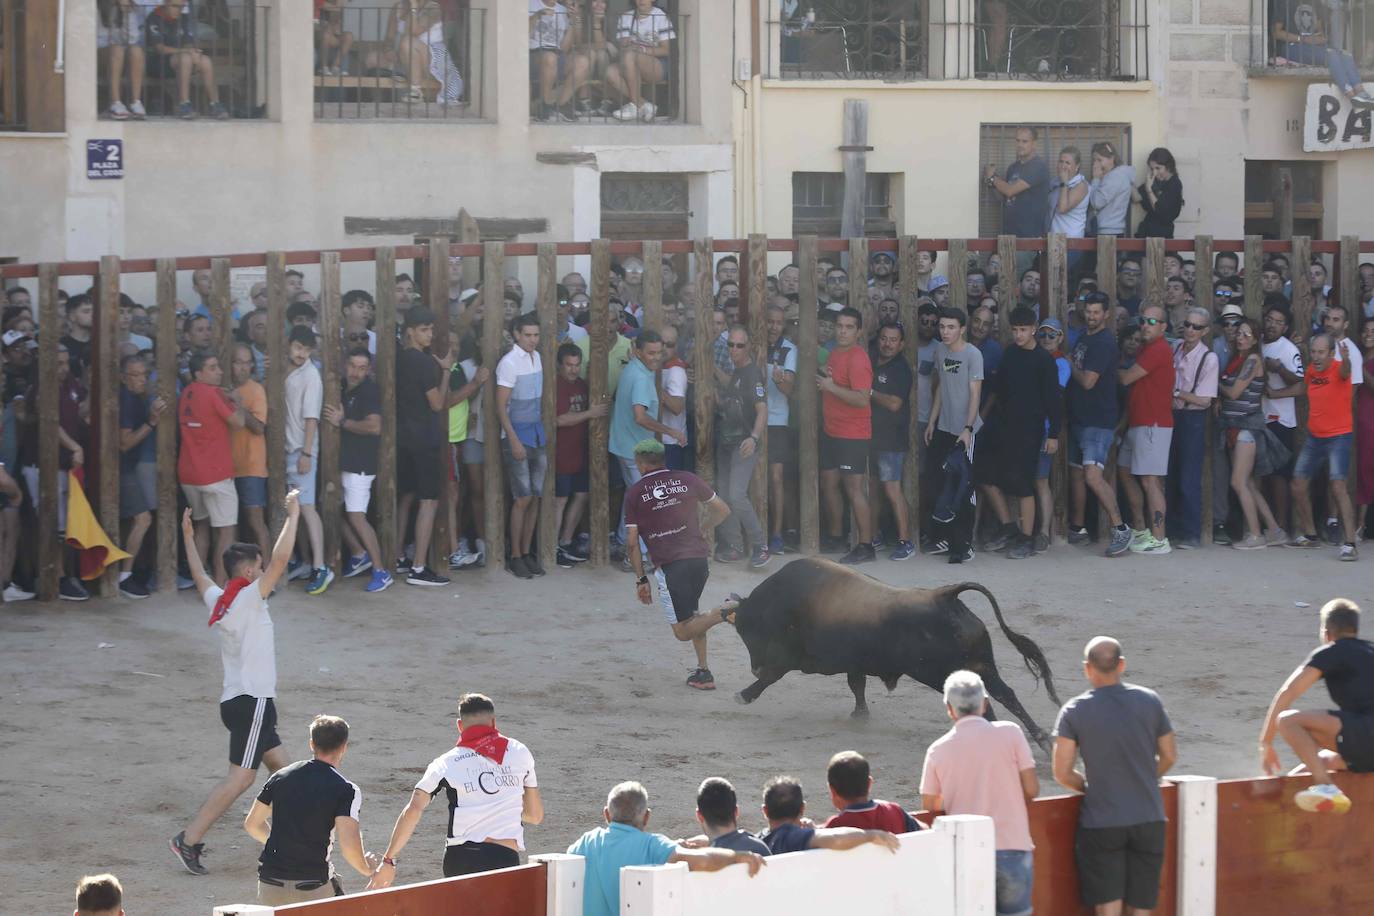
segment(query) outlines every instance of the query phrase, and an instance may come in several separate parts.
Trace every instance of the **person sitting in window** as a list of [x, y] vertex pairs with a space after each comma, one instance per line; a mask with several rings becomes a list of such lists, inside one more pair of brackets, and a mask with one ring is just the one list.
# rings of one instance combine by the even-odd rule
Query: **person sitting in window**
[[626, 100], [625, 105], [613, 114], [617, 119], [627, 121], [652, 121], [657, 113], [657, 105], [645, 99], [642, 93], [643, 84], [654, 85], [668, 81], [670, 44], [676, 36], [673, 24], [665, 12], [655, 6], [652, 0], [634, 0], [634, 8], [623, 13], [618, 20], [616, 39], [621, 51], [621, 59], [610, 67], [606, 79]]
[[[585, 70], [575, 92], [577, 97], [576, 108], [577, 113], [592, 113], [593, 103], [587, 81], [604, 81], [612, 62], [619, 58], [619, 47], [606, 35], [607, 0], [583, 0], [582, 4], [574, 2], [569, 5], [573, 20], [574, 46], [574, 76], [578, 73], [581, 62], [585, 61]], [[609, 101], [603, 98], [600, 102], [603, 116], [611, 114], [614, 108]]]
[[[145, 65], [143, 38], [144, 12], [131, 0], [101, 0], [99, 6], [105, 42], [108, 49], [110, 107], [109, 116], [115, 120], [125, 120], [131, 117], [141, 120], [147, 116], [142, 100]], [[126, 58], [128, 62], [130, 103], [127, 107], [122, 100], [122, 76]]]
[[453, 61], [443, 37], [444, 22], [442, 9], [436, 0], [400, 0], [391, 11], [384, 43], [384, 51], [368, 53], [364, 66], [369, 70], [390, 70], [397, 81], [409, 83], [403, 102], [420, 105], [427, 101], [424, 90], [427, 75], [438, 85], [434, 101], [442, 103], [455, 103], [461, 100], [464, 87], [463, 78]]
[[[577, 113], [571, 102], [573, 95], [586, 81], [591, 65], [590, 57], [570, 53], [575, 35], [572, 11], [558, 0], [529, 0], [529, 21], [530, 83], [532, 88], [537, 87], [537, 93], [532, 100], [531, 116], [534, 121], [544, 122], [555, 120], [574, 123], [577, 119]], [[576, 10], [578, 4], [572, 3], [572, 10]]]
[[144, 28], [149, 68], [153, 76], [164, 78], [176, 75], [178, 99], [177, 114], [183, 119], [193, 119], [197, 112], [190, 99], [190, 86], [193, 73], [199, 74], [202, 86], [209, 101], [209, 114], [216, 119], [227, 119], [231, 116], [219, 99], [213, 64], [209, 56], [196, 46], [194, 32], [195, 24], [180, 0], [166, 0], [149, 13]]
[[349, 74], [348, 56], [354, 41], [353, 33], [343, 30], [343, 0], [315, 0], [315, 10], [318, 63], [321, 74], [327, 76]]
[[1314, 2], [1303, 0], [1278, 0], [1273, 5], [1273, 20], [1271, 34], [1276, 46], [1275, 64], [1281, 66], [1292, 64], [1326, 65], [1335, 84], [1352, 104], [1364, 108], [1374, 107], [1374, 98], [1364, 91], [1358, 67], [1350, 53], [1329, 44], [1325, 26]]

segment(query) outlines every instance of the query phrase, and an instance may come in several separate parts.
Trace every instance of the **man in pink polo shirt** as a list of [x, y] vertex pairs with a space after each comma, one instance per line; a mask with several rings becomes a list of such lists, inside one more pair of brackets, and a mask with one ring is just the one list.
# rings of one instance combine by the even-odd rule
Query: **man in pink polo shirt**
[[923, 808], [935, 813], [984, 815], [993, 818], [996, 838], [996, 913], [1005, 916], [1024, 916], [1031, 913], [1033, 874], [1032, 845], [1028, 821], [1027, 802], [1038, 795], [1039, 785], [1030, 748], [1018, 724], [985, 719], [988, 703], [984, 684], [978, 674], [968, 671], [955, 671], [944, 683], [945, 704], [955, 727], [931, 745], [925, 759], [920, 786]]

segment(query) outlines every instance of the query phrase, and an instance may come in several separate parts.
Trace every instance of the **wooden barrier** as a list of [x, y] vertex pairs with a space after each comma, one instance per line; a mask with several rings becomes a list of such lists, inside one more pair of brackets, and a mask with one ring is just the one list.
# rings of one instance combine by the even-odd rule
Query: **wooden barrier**
[[[750, 235], [746, 260], [748, 275], [747, 324], [755, 363], [766, 373], [768, 369], [767, 294], [767, 238], [763, 235]], [[766, 535], [769, 530], [769, 488], [768, 437], [766, 429], [756, 446], [756, 460], [751, 483], [752, 504]], [[766, 540], [763, 545], [753, 544], [748, 548], [767, 547]]]
[[[118, 256], [105, 256], [101, 260], [93, 343], [94, 360], [90, 373], [90, 441], [85, 452], [88, 465], [85, 490], [88, 497], [98, 494], [98, 517], [102, 527], [113, 543], [120, 546], [120, 421], [119, 410], [121, 385], [119, 327], [121, 267]], [[116, 596], [119, 564], [112, 564], [95, 583], [95, 589], [101, 598]], [[73, 479], [68, 486], [76, 486]]]
[[[714, 344], [717, 336], [714, 329], [710, 304], [714, 298], [713, 244], [710, 238], [696, 240], [694, 257], [695, 275], [699, 308], [696, 317], [694, 401], [695, 437], [696, 475], [708, 484], [713, 485], [715, 480], [714, 455], [714, 409], [715, 405]], [[714, 531], [707, 531], [705, 535], [708, 545], [714, 550]]]
[[288, 916], [400, 916], [404, 914], [462, 914], [466, 916], [545, 916], [548, 912], [547, 865], [536, 863], [496, 871], [397, 887], [385, 890], [275, 908], [277, 913]]
[[[58, 335], [40, 334], [38, 338], [38, 357], [39, 377], [47, 382], [38, 385], [37, 423], [38, 427], [38, 549], [37, 598], [46, 601], [58, 599], [59, 578], [63, 575], [63, 547], [59, 544], [56, 506], [59, 496], [59, 390], [56, 383]], [[45, 264], [40, 266], [38, 323], [40, 327], [61, 328], [62, 322], [58, 299], [58, 264]], [[35, 417], [29, 415], [28, 422], [35, 422]]]
[[[501, 423], [498, 416], [496, 393], [496, 369], [502, 354], [504, 317], [503, 312], [505, 269], [504, 252], [500, 243], [490, 242], [485, 245], [483, 259], [483, 318], [481, 346], [483, 363], [490, 371], [491, 377], [481, 390], [484, 434], [485, 514], [484, 523], [488, 570], [504, 570], [506, 559], [506, 495]], [[448, 252], [445, 244], [442, 251], [445, 264]]]
[[[907, 505], [910, 533], [913, 543], [919, 545], [921, 527], [924, 522], [920, 508], [920, 455], [924, 445], [923, 441], [924, 431], [916, 416], [919, 393], [919, 319], [916, 302], [918, 297], [916, 259], [918, 240], [910, 235], [899, 240], [898, 267], [901, 321], [904, 331], [904, 356], [912, 370], [913, 387], [910, 396], [910, 418], [908, 442], [903, 471], [903, 492]], [[1004, 304], [1007, 292], [1003, 289]]]
[[[453, 343], [450, 334], [450, 315], [448, 303], [450, 286], [449, 240], [445, 238], [430, 239], [426, 266], [425, 301], [435, 318], [430, 352], [436, 359], [443, 360], [449, 356]], [[442, 576], [447, 569], [450, 538], [448, 506], [452, 504], [454, 487], [452, 478], [450, 451], [447, 447], [448, 412], [441, 412], [441, 441], [446, 445], [438, 450], [438, 506], [431, 531], [428, 557], [414, 557], [416, 562], [426, 564], [430, 570]], [[498, 347], [503, 284], [499, 276], [495, 283], [484, 284], [484, 316], [495, 316], [486, 323], [497, 325]], [[497, 461], [493, 468], [490, 448], [485, 455], [488, 492], [491, 495], [491, 474], [496, 470], [499, 487], [499, 424], [492, 438], [494, 409], [484, 411], [486, 442], [497, 446]], [[492, 548], [492, 531], [488, 525], [487, 536], [489, 568], [494, 555], [498, 564], [504, 562], [504, 551]], [[500, 499], [487, 498], [488, 520], [494, 503], [498, 512], [502, 512], [505, 503]], [[447, 396], [449, 375], [446, 371], [441, 378], [440, 390]], [[484, 408], [488, 393], [494, 390], [494, 381], [483, 389]], [[495, 374], [494, 362], [483, 362]], [[497, 529], [504, 533], [504, 524], [497, 524]], [[482, 358], [489, 358], [485, 345]], [[410, 520], [401, 519], [403, 526]], [[494, 293], [495, 307], [491, 305]], [[482, 265], [487, 269], [485, 258]]]
[[997, 253], [1002, 265], [1002, 274], [998, 307], [999, 315], [999, 339], [1004, 348], [1012, 345], [1012, 337], [1010, 323], [1010, 313], [1017, 303], [1019, 296], [1019, 277], [1016, 265], [1016, 237], [1011, 235], [998, 236], [997, 245]]
[[394, 248], [387, 247], [378, 249], [376, 259], [375, 301], [377, 310], [375, 325], [376, 338], [375, 373], [379, 385], [382, 423], [379, 444], [376, 486], [377, 532], [382, 563], [390, 564], [393, 558], [400, 556], [396, 514], [397, 505], [396, 466], [396, 399], [397, 321], [394, 278], [396, 273]]
[[1114, 309], [1119, 303], [1117, 283], [1117, 263], [1118, 255], [1117, 244], [1118, 240], [1116, 236], [1099, 236], [1097, 240], [1097, 257], [1096, 274], [1098, 281], [1098, 290], [1108, 296], [1109, 315], [1113, 314]]
[[268, 345], [265, 389], [269, 407], [266, 435], [269, 525], [274, 537], [285, 521], [286, 469], [285, 431], [283, 411], [271, 409], [271, 405], [285, 404], [286, 349], [285, 330], [287, 297], [286, 276], [286, 258], [284, 252], [272, 252], [267, 255], [268, 313]]
[[964, 310], [968, 309], [966, 275], [968, 270], [967, 257], [967, 242], [962, 239], [950, 239], [948, 249], [948, 278], [951, 289], [950, 304], [954, 307]]
[[[608, 364], [610, 348], [609, 327], [609, 308], [610, 246], [608, 240], [595, 240], [591, 246], [591, 261], [588, 364], [585, 369], [589, 404], [609, 403], [614, 394], [608, 387]], [[609, 506], [609, 434], [610, 418], [609, 414], [589, 421], [589, 503], [590, 567], [601, 568], [609, 565], [609, 538], [611, 514], [619, 515], [619, 506]]]
[[324, 420], [324, 408], [341, 406], [342, 331], [340, 262], [337, 252], [324, 252], [321, 256], [321, 280], [318, 301], [318, 331], [317, 355], [320, 360], [323, 394], [313, 468], [318, 474], [317, 510], [323, 526], [324, 565], [334, 567], [340, 560], [341, 527], [343, 522], [340, 442], [341, 428]]
[[800, 544], [802, 553], [818, 555], [820, 534], [818, 430], [819, 410], [819, 392], [816, 382], [819, 364], [818, 315], [817, 285], [815, 280], [818, 256], [818, 239], [814, 236], [804, 236], [799, 241], [799, 265], [801, 281], [799, 301], [798, 357], [795, 389], [799, 414], [798, 433]]
[[157, 478], [158, 493], [156, 574], [159, 592], [172, 595], [177, 589], [177, 543], [180, 520], [178, 513], [178, 486], [176, 473], [178, 420], [177, 405], [177, 341], [175, 308], [176, 294], [176, 265], [173, 259], [159, 259], [156, 268], [156, 291], [158, 310], [158, 321], [156, 333], [156, 392], [167, 406], [157, 426], [156, 456], [160, 471]]
[[555, 567], [560, 520], [555, 510], [556, 464], [558, 431], [557, 422], [558, 341], [559, 323], [555, 247], [549, 242], [539, 246], [536, 309], [540, 322], [540, 340], [539, 353], [542, 366], [541, 416], [545, 437], [546, 472], [543, 484], [537, 535], [540, 563], [546, 570]]
[[645, 329], [661, 332], [664, 326], [663, 299], [663, 256], [662, 243], [658, 241], [645, 241], [643, 250], [644, 272], [642, 292], [642, 307]]

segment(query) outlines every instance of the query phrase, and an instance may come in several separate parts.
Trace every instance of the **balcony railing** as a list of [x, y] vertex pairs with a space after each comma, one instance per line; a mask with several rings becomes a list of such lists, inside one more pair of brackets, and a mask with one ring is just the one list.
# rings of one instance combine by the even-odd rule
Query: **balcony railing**
[[0, 130], [23, 130], [25, 126], [23, 71], [24, 65], [24, 0], [0, 0]]
[[[1361, 71], [1374, 70], [1374, 10], [1369, 2], [1337, 3], [1311, 2], [1272, 3], [1253, 0], [1250, 10], [1250, 67], [1307, 77], [1329, 73], [1327, 48], [1350, 53]], [[1308, 41], [1291, 42], [1286, 39], [1305, 32]], [[1285, 10], [1292, 6], [1291, 16]]]
[[813, 10], [799, 6], [793, 18], [770, 22], [770, 78], [835, 80], [874, 79], [894, 81], [925, 79], [1024, 79], [1071, 81], [1148, 79], [1148, 0], [1075, 0], [1054, 3], [1037, 0], [998, 0], [976, 3], [942, 3], [937, 1], [904, 5], [902, 14], [873, 20], [822, 15], [822, 1]]
[[316, 117], [334, 119], [457, 119], [485, 117], [482, 104], [486, 66], [486, 9], [462, 9], [449, 16], [437, 4], [422, 4], [413, 21], [398, 20], [395, 6], [329, 8], [327, 4], [316, 24], [314, 39], [314, 93]]
[[268, 88], [267, 50], [271, 7], [237, 3], [188, 1], [176, 19], [169, 19], [164, 6], [111, 1], [101, 3], [97, 37], [98, 57], [98, 104], [101, 117], [134, 118], [212, 117], [246, 119], [265, 117]]

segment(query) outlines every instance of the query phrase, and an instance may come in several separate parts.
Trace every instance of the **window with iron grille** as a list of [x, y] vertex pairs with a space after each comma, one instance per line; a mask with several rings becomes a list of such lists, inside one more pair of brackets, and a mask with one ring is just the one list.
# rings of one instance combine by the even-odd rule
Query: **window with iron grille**
[[1374, 8], [1365, 0], [1253, 0], [1250, 5], [1250, 66], [1258, 68], [1266, 68], [1304, 78], [1328, 74], [1328, 48], [1348, 53], [1362, 71], [1374, 66]]
[[[844, 191], [844, 178], [843, 173], [793, 172], [793, 236], [814, 235], [825, 237], [840, 237], [841, 231]], [[897, 229], [893, 208], [894, 186], [899, 183], [900, 175], [872, 173], [866, 175], [865, 198], [865, 237], [896, 237]]]
[[980, 129], [980, 158], [974, 174], [969, 177], [970, 187], [979, 186], [979, 237], [994, 237], [1002, 233], [1002, 196], [995, 191], [984, 187], [979, 180], [986, 165], [996, 164], [999, 174], [1004, 174], [1008, 165], [1015, 161], [1015, 133], [1022, 127], [1035, 127], [1039, 132], [1038, 155], [1046, 161], [1052, 174], [1060, 151], [1067, 146], [1073, 146], [1080, 150], [1083, 174], [1091, 178], [1091, 148], [1096, 142], [1110, 142], [1122, 152], [1123, 162], [1131, 164], [1131, 126], [1127, 124], [1068, 124], [1020, 123], [1016, 124], [983, 124]]

